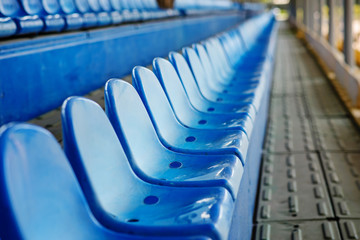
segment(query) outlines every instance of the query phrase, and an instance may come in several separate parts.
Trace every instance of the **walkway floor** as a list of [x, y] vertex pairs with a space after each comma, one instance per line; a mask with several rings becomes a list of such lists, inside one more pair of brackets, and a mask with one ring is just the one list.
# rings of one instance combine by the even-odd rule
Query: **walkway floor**
[[255, 217], [256, 233], [256, 239], [355, 239], [360, 239], [360, 131], [352, 122], [344, 106], [314, 60], [303, 45], [290, 30], [286, 23], [280, 26], [278, 43], [276, 67], [274, 77], [270, 108], [268, 129], [263, 152], [263, 159], [258, 197], [257, 212]]

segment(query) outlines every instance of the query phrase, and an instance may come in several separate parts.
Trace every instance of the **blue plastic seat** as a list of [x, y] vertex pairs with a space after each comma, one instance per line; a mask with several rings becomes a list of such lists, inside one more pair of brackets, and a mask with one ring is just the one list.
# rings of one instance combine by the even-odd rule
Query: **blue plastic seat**
[[[248, 147], [248, 138], [245, 132], [241, 130], [225, 129], [204, 129], [190, 128], [185, 126], [179, 121], [174, 113], [165, 93], [162, 88], [159, 81], [153, 72], [146, 68], [142, 67], [135, 67], [133, 70], [133, 83], [144, 104], [162, 143], [168, 148], [178, 152], [198, 154], [234, 154], [238, 156], [244, 165]], [[199, 128], [208, 122], [201, 115], [198, 119], [194, 119], [190, 114], [183, 116], [188, 117], [189, 122], [197, 122]]]
[[103, 10], [108, 13], [110, 14], [112, 24], [115, 25], [120, 24], [123, 20], [123, 19], [119, 11], [121, 8], [119, 4], [119, 0], [116, 1], [118, 2], [116, 5], [115, 1], [113, 1], [119, 10], [116, 9], [112, 7], [112, 5], [109, 0], [99, 0], [99, 4], [102, 9]]
[[[75, 7], [81, 15], [81, 16], [83, 20], [83, 28], [89, 28], [94, 27], [99, 25], [98, 20], [99, 20], [97, 15], [91, 10], [88, 0], [74, 0], [75, 4]], [[68, 1], [70, 0], [66, 0]]]
[[[194, 128], [207, 129], [239, 129], [245, 132], [250, 139], [253, 126], [253, 122], [255, 118], [255, 110], [251, 105], [233, 106], [209, 101], [202, 97], [200, 93], [196, 91], [195, 86], [189, 85], [195, 81], [190, 79], [191, 73], [185, 60], [180, 54], [172, 53], [170, 55], [173, 60], [177, 58], [178, 67], [183, 71], [181, 77], [184, 79], [182, 83], [179, 76], [171, 63], [165, 59], [159, 58], [154, 59], [153, 64], [153, 68], [174, 111], [178, 119], [186, 126]], [[206, 122], [199, 124], [199, 119]]]
[[[63, 17], [59, 14], [57, 14], [58, 9], [59, 11], [59, 6], [58, 2], [53, 0], [49, 0], [42, 2], [39, 0], [19, 0], [22, 4], [23, 8], [27, 15], [32, 16], [38, 15], [42, 20], [43, 20], [44, 24], [42, 31], [47, 32], [58, 32], [64, 29], [65, 27], [65, 21]], [[46, 11], [45, 9], [46, 6]]]
[[[105, 26], [110, 25], [112, 24], [112, 20], [108, 12], [103, 11], [103, 10], [100, 5], [99, 0], [87, 0], [89, 4], [91, 11], [95, 13], [97, 17], [97, 25], [100, 26]], [[105, 5], [104, 3], [103, 5]]]
[[[71, 167], [55, 138], [46, 130], [30, 124], [20, 124], [14, 125], [10, 124], [1, 128], [0, 143], [0, 180], [2, 184], [0, 190], [0, 206], [2, 210], [0, 217], [0, 234], [3, 239], [51, 239], [55, 240], [70, 239], [89, 239], [98, 240], [102, 239], [113, 240], [174, 239], [185, 239], [181, 238], [143, 237], [113, 232], [100, 225], [91, 212]], [[209, 239], [205, 237], [191, 237], [190, 239]]]
[[117, 134], [134, 171], [145, 181], [160, 185], [181, 186], [191, 186], [195, 187], [204, 186], [221, 186], [227, 189], [235, 200], [242, 176], [243, 168], [238, 158], [233, 155], [194, 155], [179, 153], [171, 151], [162, 145], [159, 139], [143, 104], [135, 89], [129, 84], [123, 81], [113, 79], [108, 81], [105, 87], [105, 104], [107, 114]]
[[44, 25], [43, 21], [37, 16], [31, 16], [27, 15], [25, 11], [23, 10], [21, 5], [19, 4], [17, 0], [0, 0], [0, 9], [1, 27], [0, 36], [4, 37], [9, 36], [16, 34], [20, 34], [37, 33], [43, 29]]
[[124, 20], [124, 21], [129, 22], [134, 22], [139, 21], [142, 19], [140, 14], [138, 10], [135, 6], [133, 2], [133, 0], [119, 0], [121, 1], [120, 5], [121, 4], [123, 10], [122, 13]]
[[141, 180], [133, 171], [117, 136], [106, 114], [98, 104], [85, 98], [70, 98], [63, 104], [62, 113], [64, 148], [91, 208], [95, 216], [102, 225], [117, 232], [131, 233], [136, 235], [157, 236], [189, 236], [204, 235], [214, 239], [227, 239], [234, 205], [231, 195], [225, 188], [219, 187], [192, 188], [188, 187], [173, 187], [153, 185]]
[[[198, 55], [204, 70], [206, 74], [207, 81], [210, 88], [221, 93], [225, 93], [227, 95], [242, 95], [244, 98], [246, 95], [250, 96], [254, 96], [254, 90], [258, 85], [258, 81], [240, 86], [237, 86], [237, 88], [234, 88], [234, 84], [230, 81], [225, 81], [221, 79], [217, 76], [212, 63], [209, 55], [205, 48], [203, 44], [194, 44], [193, 47]], [[187, 57], [186, 55], [185, 53], [185, 57]]]
[[[173, 64], [180, 78], [188, 96], [195, 108], [202, 109], [208, 109], [211, 107], [215, 108], [213, 112], [223, 113], [242, 112], [246, 111], [254, 121], [256, 112], [254, 101], [256, 97], [254, 94], [239, 94], [234, 98], [230, 100], [224, 100], [220, 94], [210, 90], [210, 99], [206, 98], [206, 93], [204, 94], [201, 92], [198, 85], [203, 84], [205, 89], [209, 89], [209, 87], [204, 70], [198, 57], [194, 49], [186, 47], [188, 48], [182, 48], [183, 56], [172, 51], [169, 55], [169, 59]], [[206, 105], [202, 108], [196, 106], [198, 105]], [[184, 56], [185, 56], [188, 60], [187, 62]]]

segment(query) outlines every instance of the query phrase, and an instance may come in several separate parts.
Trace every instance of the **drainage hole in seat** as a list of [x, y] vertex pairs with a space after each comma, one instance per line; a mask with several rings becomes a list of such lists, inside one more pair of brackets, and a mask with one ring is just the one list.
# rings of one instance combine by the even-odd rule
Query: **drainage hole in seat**
[[148, 205], [152, 205], [157, 203], [159, 200], [159, 198], [155, 196], [148, 196], [144, 199], [144, 203]]
[[187, 143], [188, 142], [192, 142], [196, 140], [196, 138], [192, 136], [190, 136], [185, 139]]
[[228, 93], [228, 90], [223, 90], [223, 93]]
[[223, 101], [223, 99], [221, 98], [217, 98], [216, 101], [219, 102]]
[[139, 222], [139, 219], [128, 219], [127, 222], [132, 222], [130, 223]]
[[211, 107], [207, 109], [208, 112], [212, 112], [216, 109], [212, 107]]
[[199, 123], [197, 124], [203, 125], [207, 123], [207, 121], [205, 120], [201, 120], [197, 122]]
[[173, 161], [175, 162], [171, 162], [169, 165], [170, 168], [180, 168], [182, 165], [182, 163], [177, 161]]

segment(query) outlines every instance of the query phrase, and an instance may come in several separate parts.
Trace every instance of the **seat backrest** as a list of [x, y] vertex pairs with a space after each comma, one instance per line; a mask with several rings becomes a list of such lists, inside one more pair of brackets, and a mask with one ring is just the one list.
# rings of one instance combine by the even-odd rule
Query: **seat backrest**
[[91, 10], [94, 12], [100, 12], [102, 10], [100, 4], [99, 5], [99, 0], [88, 0], [89, 5]]
[[165, 139], [170, 139], [177, 135], [178, 133], [181, 134], [178, 127], [179, 123], [175, 115], [164, 91], [159, 81], [154, 73], [148, 69], [143, 67], [135, 67], [133, 70], [133, 84], [146, 108], [147, 111], [157, 132], [163, 143], [167, 144], [166, 143]]
[[[187, 99], [191, 99], [191, 104], [195, 106], [199, 106], [203, 104], [203, 98], [193, 74], [185, 58], [180, 54], [176, 52], [170, 52], [169, 55], [169, 60], [170, 60], [178, 75], [178, 79], [181, 80], [182, 85], [185, 90], [183, 97], [186, 97]], [[175, 79], [169, 78], [173, 76], [171, 75], [167, 75], [169, 76], [163, 76], [162, 81], [170, 81], [173, 86], [175, 87], [180, 84], [175, 84], [176, 78]], [[182, 91], [178, 89], [178, 92]], [[166, 83], [163, 84], [166, 85]], [[168, 66], [163, 66], [166, 67]]]
[[20, 0], [21, 3], [25, 12], [29, 15], [43, 15], [43, 8], [42, 4], [40, 0]]
[[69, 14], [75, 13], [77, 12], [77, 8], [76, 8], [74, 0], [59, 0], [59, 2], [61, 9], [64, 13]]
[[23, 11], [20, 5], [17, 0], [0, 0], [0, 14], [4, 16], [11, 17], [13, 17], [21, 15], [23, 12]]
[[162, 157], [159, 148], [161, 144], [150, 118], [138, 94], [133, 86], [126, 82], [118, 79], [110, 79], [105, 86], [105, 100], [106, 112], [128, 157], [131, 161], [133, 170], [144, 178], [143, 170], [153, 172], [157, 169], [157, 163]]
[[112, 10], [112, 6], [110, 0], [99, 0], [99, 4], [101, 9], [107, 12], [113, 11]]
[[56, 14], [60, 12], [60, 5], [58, 0], [42, 0], [42, 3], [44, 11], [48, 14]]
[[3, 128], [0, 138], [0, 180], [1, 184], [0, 191], [0, 205], [2, 210], [0, 220], [1, 237], [5, 239], [103, 239], [118, 239], [109, 231], [105, 231], [92, 217], [82, 192], [71, 167], [55, 138], [46, 130], [30, 124], [19, 124]]
[[92, 12], [89, 4], [88, 0], [73, 0], [75, 1], [75, 5], [79, 12], [82, 13], [87, 13]]
[[121, 2], [121, 0], [110, 0], [111, 7], [115, 10], [117, 11], [121, 11], [123, 8]]
[[[183, 48], [183, 54], [187, 61], [190, 67], [198, 85], [205, 97], [210, 97], [211, 92], [209, 92], [209, 89], [216, 89], [216, 85], [215, 85], [213, 80], [212, 79], [212, 70], [211, 63], [210, 63], [206, 52], [204, 48], [201, 44], [197, 44], [193, 46], [198, 50], [198, 55], [193, 48]], [[203, 61], [200, 60], [200, 54], [203, 58]], [[207, 70], [206, 72], [204, 67], [206, 64]]]
[[[62, 117], [64, 149], [73, 168], [91, 208], [98, 220], [103, 224], [109, 226], [116, 225], [116, 229], [120, 231], [127, 231], [130, 223], [125, 222], [129, 217], [132, 198], [127, 194], [132, 191], [133, 196], [141, 192], [141, 182], [132, 171], [126, 156], [115, 132], [110, 122], [105, 113], [97, 103], [85, 98], [75, 97], [66, 100], [63, 105], [62, 110]], [[111, 216], [117, 216], [116, 220]]]

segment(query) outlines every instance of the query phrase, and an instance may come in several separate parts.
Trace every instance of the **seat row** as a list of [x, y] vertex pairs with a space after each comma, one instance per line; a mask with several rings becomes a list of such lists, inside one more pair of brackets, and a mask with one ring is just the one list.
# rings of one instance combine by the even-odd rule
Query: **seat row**
[[119, 24], [123, 22], [143, 21], [168, 17], [178, 16], [178, 11], [170, 9], [166, 10], [159, 9], [156, 0], [60, 0], [0, 0], [0, 37], [7, 37], [15, 35], [34, 34], [41, 32], [57, 32], [69, 30], [83, 29], [101, 26], [106, 26]]
[[82, 97], [70, 97], [64, 103], [62, 109], [62, 119], [64, 152], [51, 134], [42, 128], [27, 124], [9, 124], [1, 128], [0, 143], [0, 237], [4, 239], [228, 239], [235, 206], [245, 204], [247, 196], [240, 194], [249, 188], [250, 181], [257, 181], [256, 171], [248, 173], [248, 166], [255, 166], [259, 160], [248, 156], [255, 156], [261, 151], [272, 71], [277, 27], [272, 13], [267, 13], [249, 20], [230, 31], [182, 49], [182, 54], [170, 51], [168, 60], [159, 57], [153, 60], [153, 71], [140, 66], [133, 68], [133, 85], [119, 79], [110, 79], [105, 86], [105, 113], [97, 103]]

